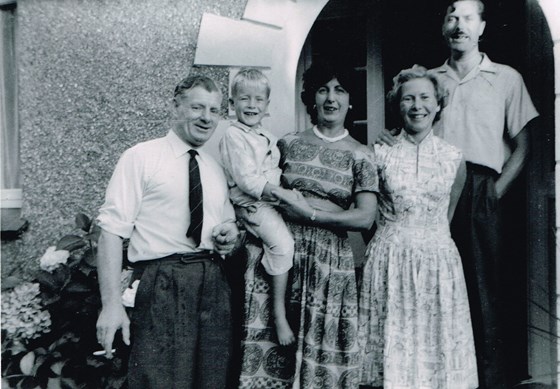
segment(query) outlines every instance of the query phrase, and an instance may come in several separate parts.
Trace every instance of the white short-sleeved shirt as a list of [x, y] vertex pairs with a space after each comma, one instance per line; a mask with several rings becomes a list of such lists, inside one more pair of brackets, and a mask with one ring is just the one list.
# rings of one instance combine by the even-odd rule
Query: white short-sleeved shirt
[[514, 69], [506, 65], [494, 63], [483, 53], [483, 58], [480, 64], [471, 71], [467, 76], [460, 80], [447, 63], [438, 68], [432, 69], [449, 93], [448, 104], [442, 112], [442, 118], [433, 126], [436, 134], [462, 150], [467, 161], [492, 168], [497, 172], [501, 173], [508, 151], [505, 139], [512, 139], [522, 130], [529, 121], [538, 116], [521, 75]]
[[185, 236], [190, 222], [188, 180], [189, 145], [183, 141], [171, 130], [165, 137], [138, 144], [125, 151], [118, 162], [107, 189], [105, 201], [100, 210], [97, 220], [102, 229], [124, 238], [130, 238], [128, 253], [128, 257], [131, 262], [159, 258], [176, 253], [186, 253], [204, 249], [214, 249], [211, 236], [212, 230], [218, 224], [235, 220], [233, 208], [229, 201], [227, 183], [221, 167], [209, 154], [198, 148], [198, 161], [203, 189], [203, 206], [204, 218], [200, 246], [197, 247], [193, 240]]

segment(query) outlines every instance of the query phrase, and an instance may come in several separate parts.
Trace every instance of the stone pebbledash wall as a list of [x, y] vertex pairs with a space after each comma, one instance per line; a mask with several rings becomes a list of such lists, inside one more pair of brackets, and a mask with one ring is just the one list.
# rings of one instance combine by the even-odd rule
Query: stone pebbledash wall
[[[123, 150], [138, 142], [163, 135], [168, 131], [169, 108], [175, 85], [189, 73], [193, 64], [202, 15], [206, 12], [235, 19], [241, 18], [247, 0], [94, 0], [19, 0], [17, 4], [17, 55], [21, 149], [21, 169], [23, 181], [23, 217], [30, 222], [29, 228], [19, 241], [2, 243], [2, 274], [28, 273], [37, 267], [37, 259], [63, 235], [72, 231], [74, 216], [79, 211], [94, 217], [102, 203], [105, 189], [115, 164]], [[228, 71], [224, 67], [203, 67], [199, 70], [228, 85]]]

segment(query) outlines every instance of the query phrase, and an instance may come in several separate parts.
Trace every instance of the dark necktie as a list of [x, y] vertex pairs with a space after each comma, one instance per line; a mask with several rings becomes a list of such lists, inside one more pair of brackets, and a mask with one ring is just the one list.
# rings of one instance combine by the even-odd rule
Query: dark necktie
[[191, 220], [187, 233], [187, 237], [192, 237], [198, 246], [200, 243], [203, 220], [203, 194], [198, 163], [196, 159], [197, 151], [192, 149], [187, 152], [190, 154], [189, 165], [189, 201]]

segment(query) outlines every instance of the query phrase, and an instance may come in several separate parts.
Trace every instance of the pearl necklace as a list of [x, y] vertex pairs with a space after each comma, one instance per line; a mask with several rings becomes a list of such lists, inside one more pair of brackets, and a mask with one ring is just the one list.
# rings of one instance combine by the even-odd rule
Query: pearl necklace
[[333, 143], [338, 141], [344, 138], [349, 135], [348, 129], [344, 129], [343, 133], [337, 136], [333, 137], [328, 137], [323, 134], [318, 130], [317, 126], [313, 126], [313, 131], [316, 136], [324, 141], [329, 143]]

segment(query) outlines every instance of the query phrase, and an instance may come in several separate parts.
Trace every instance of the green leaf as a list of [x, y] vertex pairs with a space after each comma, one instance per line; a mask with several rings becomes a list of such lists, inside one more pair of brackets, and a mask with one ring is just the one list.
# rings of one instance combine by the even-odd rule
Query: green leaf
[[62, 289], [71, 279], [72, 273], [70, 268], [66, 266], [58, 266], [52, 273], [52, 274], [58, 281]]
[[35, 354], [39, 356], [40, 355], [46, 355], [47, 353], [47, 349], [46, 351], [45, 347], [38, 347], [34, 349]]
[[85, 263], [86, 264], [92, 268], [96, 268], [97, 266], [97, 259], [92, 250], [87, 250], [84, 254], [83, 258], [82, 259]]
[[62, 375], [61, 374], [62, 369], [64, 366], [66, 362], [67, 361], [57, 361], [51, 365], [51, 370], [58, 376]]
[[94, 225], [91, 232], [90, 233], [85, 235], [84, 238], [88, 239], [94, 242], [97, 242], [101, 233], [101, 229], [98, 225]]
[[13, 355], [19, 354], [24, 352], [28, 350], [26, 349], [25, 345], [22, 342], [16, 341], [17, 342], [12, 342], [8, 348], [8, 349], [11, 353]]
[[40, 382], [34, 377], [26, 377], [18, 384], [17, 388], [26, 389], [41, 389]]
[[52, 356], [57, 348], [65, 344], [74, 342], [74, 334], [70, 332], [67, 332], [64, 334], [58, 339], [51, 344], [49, 345], [48, 350], [51, 355]]
[[58, 250], [65, 250], [72, 251], [83, 247], [87, 244], [82, 237], [75, 235], [67, 235], [62, 238], [59, 241], [56, 246], [57, 251]]
[[20, 361], [20, 369], [24, 375], [31, 375], [35, 361], [35, 355], [32, 350], [31, 352], [30, 350]]
[[48, 290], [53, 291], [57, 291], [62, 289], [67, 284], [71, 277], [71, 273], [70, 269], [66, 266], [59, 266], [51, 273], [44, 271], [38, 271], [35, 277], [38, 282]]
[[88, 216], [82, 213], [78, 213], [75, 218], [75, 220], [76, 226], [86, 232], [89, 232], [91, 225], [91, 221]]
[[61, 379], [61, 384], [63, 388], [68, 389], [80, 389], [80, 387], [73, 378], [69, 377], [62, 376]]
[[43, 287], [49, 291], [56, 291], [63, 285], [58, 283], [56, 278], [52, 274], [45, 271], [39, 271], [35, 276], [36, 281]]
[[79, 271], [87, 277], [89, 277], [91, 273], [95, 271], [95, 269], [86, 264], [81, 264], [78, 269], [79, 269]]
[[46, 389], [62, 389], [61, 380], [60, 376], [55, 378], [49, 377]]
[[66, 266], [70, 267], [68, 268], [73, 268], [77, 266], [81, 261], [82, 259], [79, 257], [71, 255], [68, 259]]
[[8, 276], [10, 277], [7, 277], [2, 280], [1, 289], [2, 290], [12, 289], [17, 286], [23, 282], [23, 280], [17, 277], [12, 276]]
[[72, 281], [67, 284], [67, 285], [65, 289], [67, 292], [72, 293], [79, 293], [90, 292], [91, 288], [87, 285], [83, 283], [76, 281]]
[[60, 295], [56, 293], [42, 293], [41, 296], [41, 300], [43, 301], [43, 305], [46, 306], [48, 306], [57, 302], [61, 299]]
[[48, 358], [44, 355], [37, 355], [35, 361], [31, 374], [31, 375], [36, 376], [37, 376], [37, 372], [40, 367], [44, 364], [47, 359]]
[[95, 368], [99, 368], [104, 366], [106, 364], [105, 360], [106, 361], [104, 357], [103, 359], [93, 356], [88, 356], [86, 360], [86, 362], [87, 366], [91, 366]]

